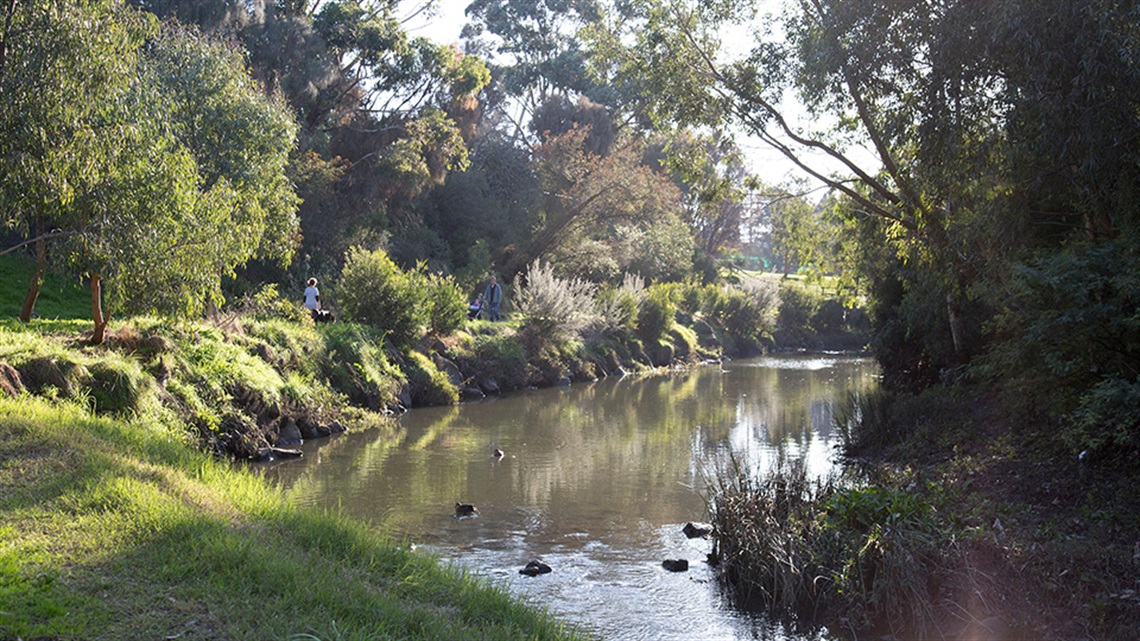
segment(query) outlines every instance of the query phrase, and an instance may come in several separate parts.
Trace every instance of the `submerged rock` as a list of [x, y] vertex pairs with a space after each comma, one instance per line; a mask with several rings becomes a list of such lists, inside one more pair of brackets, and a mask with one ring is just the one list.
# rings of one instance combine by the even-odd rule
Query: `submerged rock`
[[662, 562], [662, 567], [668, 571], [673, 572], [686, 572], [689, 568], [689, 564], [687, 560], [683, 559], [668, 559]]

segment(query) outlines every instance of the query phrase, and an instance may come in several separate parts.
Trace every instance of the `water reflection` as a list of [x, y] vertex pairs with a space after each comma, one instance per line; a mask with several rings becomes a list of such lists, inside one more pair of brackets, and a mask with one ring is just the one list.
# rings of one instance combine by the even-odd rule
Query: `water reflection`
[[[398, 434], [363, 433], [305, 446], [307, 458], [264, 469], [266, 474], [282, 485], [293, 502], [321, 509], [336, 509], [376, 523], [394, 536], [416, 542], [545, 605], [606, 639], [791, 639], [778, 627], [725, 606], [703, 561], [709, 542], [686, 539], [680, 530], [685, 521], [706, 519], [706, 479], [732, 458], [762, 470], [781, 457], [804, 460], [812, 473], [825, 475], [832, 467], [833, 441], [831, 417], [834, 400], [847, 389], [870, 385], [875, 369], [868, 359], [840, 356], [767, 358], [702, 368], [692, 372], [528, 392], [459, 407], [415, 410], [401, 418]], [[530, 579], [516, 572], [534, 557], [552, 565], [554, 573]], [[660, 565], [665, 558], [688, 558], [689, 573], [667, 573]], [[480, 513], [476, 518], [456, 519], [455, 502], [476, 503]], [[502, 460], [491, 456], [496, 446], [506, 452]]]

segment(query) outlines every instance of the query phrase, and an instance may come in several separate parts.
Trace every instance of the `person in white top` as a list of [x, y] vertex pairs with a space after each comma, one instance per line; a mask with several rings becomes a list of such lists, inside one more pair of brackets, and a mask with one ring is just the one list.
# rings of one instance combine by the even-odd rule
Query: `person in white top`
[[304, 306], [315, 314], [320, 308], [320, 298], [319, 291], [317, 287], [317, 280], [314, 278], [309, 278], [307, 282], [307, 286], [304, 292]]

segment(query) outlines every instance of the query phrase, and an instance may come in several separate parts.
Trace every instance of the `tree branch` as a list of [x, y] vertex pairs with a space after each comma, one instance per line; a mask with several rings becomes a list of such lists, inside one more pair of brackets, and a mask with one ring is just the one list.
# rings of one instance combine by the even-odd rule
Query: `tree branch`
[[0, 251], [0, 256], [5, 255], [42, 240], [80, 235], [84, 233], [80, 231], [66, 231], [57, 230], [25, 240], [25, 241]]

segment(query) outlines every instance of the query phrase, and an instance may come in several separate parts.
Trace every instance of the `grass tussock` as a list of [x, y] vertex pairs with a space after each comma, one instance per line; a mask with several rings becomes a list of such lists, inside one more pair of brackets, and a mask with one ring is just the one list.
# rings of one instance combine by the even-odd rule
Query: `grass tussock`
[[980, 575], [970, 572], [971, 536], [948, 536], [948, 532], [963, 532], [931, 499], [941, 496], [942, 490], [919, 494], [907, 489], [901, 478], [874, 486], [832, 479], [809, 479], [800, 464], [787, 464], [758, 479], [738, 467], [718, 476], [712, 508], [721, 578], [741, 605], [762, 609], [805, 627], [827, 623], [834, 631], [856, 637], [890, 634], [898, 638], [950, 638], [965, 623], [942, 614], [968, 612], [973, 606], [970, 590]]
[[546, 614], [522, 605], [500, 590], [382, 539], [370, 527], [331, 515], [319, 515], [288, 507], [281, 496], [259, 480], [197, 450], [161, 424], [94, 416], [80, 403], [58, 403], [28, 396], [0, 399], [0, 599], [0, 638], [107, 639], [160, 638], [200, 638], [434, 639], [469, 638], [492, 639], [569, 639], [575, 636]]

